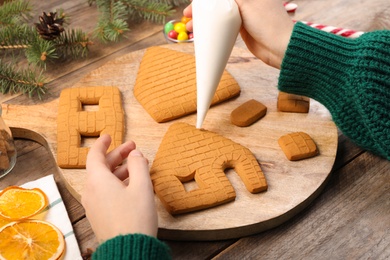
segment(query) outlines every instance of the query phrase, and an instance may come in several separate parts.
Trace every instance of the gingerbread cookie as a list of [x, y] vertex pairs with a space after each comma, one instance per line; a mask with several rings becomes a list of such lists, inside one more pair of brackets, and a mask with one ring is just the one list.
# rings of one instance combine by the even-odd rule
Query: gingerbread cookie
[[[109, 151], [120, 145], [123, 141], [124, 129], [124, 112], [122, 107], [121, 96], [119, 89], [115, 87], [106, 87], [101, 86], [97, 87], [83, 87], [66, 89], [62, 91], [59, 99], [59, 103], [57, 123], [57, 163], [60, 168], [85, 168], [87, 154], [90, 147], [81, 147], [81, 141], [82, 137], [97, 137], [102, 134], [106, 133], [110, 135], [112, 140]], [[83, 105], [98, 105], [98, 111], [87, 111], [83, 110]]]
[[[228, 168], [234, 168], [237, 173], [241, 178], [249, 192], [256, 193], [267, 190], [267, 183], [264, 175], [256, 159], [249, 149], [224, 137], [209, 131], [197, 129], [195, 127], [185, 123], [175, 123], [170, 126], [163, 139], [158, 150], [151, 168], [151, 177], [155, 191], [168, 212], [172, 214], [177, 214], [195, 211], [212, 207], [231, 201], [235, 199], [235, 192], [233, 187], [223, 171]], [[199, 188], [186, 192], [183, 182], [195, 181]]]
[[261, 103], [253, 99], [250, 100], [242, 104], [231, 112], [230, 118], [232, 123], [233, 124], [237, 126], [244, 127], [248, 126], [252, 124], [263, 117], [264, 117], [267, 111], [267, 107], [265, 106]]
[[15, 145], [14, 147], [12, 136], [4, 129], [0, 129], [0, 174], [1, 176], [1, 171], [8, 169], [10, 166], [11, 161], [13, 156], [15, 156], [16, 152]]
[[[143, 107], [156, 122], [166, 122], [196, 112], [197, 101], [196, 92], [196, 82], [195, 59], [193, 55], [155, 46], [147, 49], [141, 61], [134, 88], [134, 95]], [[236, 96], [240, 94], [240, 87], [233, 77], [225, 70], [222, 76], [215, 95], [212, 101], [212, 105], [219, 103]]]
[[278, 111], [285, 112], [306, 113], [310, 112], [309, 111], [310, 105], [310, 100], [308, 97], [297, 95], [287, 93], [283, 92], [279, 92], [277, 106]]
[[313, 140], [307, 133], [301, 132], [294, 132], [296, 133], [291, 133], [283, 136], [279, 138], [278, 142], [281, 148], [285, 154], [288, 160], [293, 161], [309, 158], [317, 155], [318, 151], [317, 147]]

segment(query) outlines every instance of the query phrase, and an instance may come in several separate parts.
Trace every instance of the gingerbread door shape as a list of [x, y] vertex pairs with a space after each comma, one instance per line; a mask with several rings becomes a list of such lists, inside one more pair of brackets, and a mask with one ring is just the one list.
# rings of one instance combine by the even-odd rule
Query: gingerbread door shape
[[[115, 87], [106, 87], [101, 86], [97, 87], [83, 87], [66, 89], [62, 91], [59, 99], [59, 103], [57, 123], [57, 163], [60, 168], [85, 168], [87, 154], [90, 147], [81, 147], [81, 141], [83, 137], [97, 137], [102, 134], [106, 133], [110, 135], [112, 140], [109, 151], [120, 145], [123, 141], [124, 127], [124, 112], [122, 107], [120, 91]], [[83, 108], [88, 105], [96, 105], [98, 109], [95, 111], [85, 111]]]
[[[195, 127], [185, 123], [174, 123], [169, 128], [162, 141], [157, 153], [151, 169], [151, 176], [155, 191], [158, 196], [169, 213], [174, 214], [184, 213], [212, 207], [234, 200], [236, 195], [233, 187], [225, 174], [224, 170], [233, 167], [244, 183], [248, 191], [252, 193], [258, 193], [267, 189], [267, 185], [265, 177], [256, 159], [249, 149], [224, 137], [209, 131], [196, 129]], [[193, 180], [197, 183], [198, 188], [190, 191], [186, 191], [183, 183], [187, 182]]]

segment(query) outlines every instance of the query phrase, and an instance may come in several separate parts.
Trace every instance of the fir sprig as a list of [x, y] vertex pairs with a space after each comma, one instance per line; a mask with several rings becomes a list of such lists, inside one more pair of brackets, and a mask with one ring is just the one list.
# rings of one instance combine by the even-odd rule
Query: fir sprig
[[29, 68], [24, 70], [18, 70], [15, 66], [8, 64], [3, 63], [0, 59], [0, 92], [4, 94], [10, 93], [11, 94], [18, 93], [22, 93], [27, 94], [31, 97], [36, 95], [40, 98], [45, 94], [46, 90], [45, 84], [45, 80], [42, 74], [42, 71], [38, 72], [38, 73], [33, 70]]
[[128, 31], [128, 26], [126, 21], [126, 17], [127, 13], [126, 6], [121, 1], [111, 0], [97, 0], [97, 4], [100, 14], [98, 22], [97, 27], [94, 34], [97, 38], [105, 42], [110, 41], [118, 41], [121, 35], [126, 31]]
[[31, 7], [27, 1], [23, 0], [16, 0], [14, 1], [9, 1], [3, 4], [0, 8], [0, 26], [11, 26], [29, 18], [31, 18], [30, 11], [31, 11]]
[[57, 12], [44, 13], [39, 18], [40, 23], [32, 27], [30, 21], [23, 19], [29, 16], [31, 8], [26, 0], [10, 0], [0, 6], [0, 53], [6, 55], [10, 52], [13, 63], [24, 53], [30, 67], [24, 70], [19, 69], [14, 65], [6, 64], [4, 60], [0, 60], [0, 93], [27, 93], [30, 97], [37, 95], [40, 99], [46, 91], [44, 79], [42, 74], [45, 69], [48, 62], [57, 60], [68, 57], [75, 58], [85, 57], [88, 51], [88, 47], [91, 43], [85, 33], [78, 29], [66, 30], [61, 26], [68, 21], [61, 9]]
[[83, 58], [87, 56], [88, 52], [88, 46], [93, 44], [88, 38], [86, 34], [82, 30], [78, 29], [72, 29], [70, 30], [65, 30], [60, 36], [60, 37], [55, 40], [56, 49], [59, 57], [60, 57]]
[[26, 57], [29, 63], [43, 68], [46, 69], [46, 65], [48, 61], [53, 61], [54, 59], [58, 59], [58, 55], [56, 49], [56, 47], [54, 41], [51, 41], [45, 40], [37, 36], [36, 36], [34, 40], [30, 42], [25, 52]]
[[31, 29], [28, 25], [24, 24], [16, 24], [13, 26], [9, 26], [0, 28], [0, 49], [6, 50], [23, 49], [27, 48], [29, 43], [36, 33], [35, 31], [31, 30]]
[[165, 21], [165, 17], [172, 15], [173, 12], [172, 5], [165, 3], [149, 1], [137, 0], [123, 0], [125, 4], [129, 7], [128, 12], [129, 16], [135, 19], [139, 18], [151, 21], [157, 23], [161, 23]]
[[117, 41], [120, 39], [124, 32], [129, 30], [129, 22], [136, 21], [142, 19], [157, 23], [164, 23], [166, 17], [170, 16], [176, 11], [172, 8], [178, 5], [191, 2], [188, 0], [88, 0], [89, 5], [96, 2], [100, 14], [95, 33], [95, 37], [105, 42], [110, 41]]

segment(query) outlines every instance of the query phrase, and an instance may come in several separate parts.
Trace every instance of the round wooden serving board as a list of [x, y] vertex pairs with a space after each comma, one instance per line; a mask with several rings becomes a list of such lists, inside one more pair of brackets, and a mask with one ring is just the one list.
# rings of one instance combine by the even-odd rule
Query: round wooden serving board
[[[226, 68], [238, 82], [241, 88], [240, 96], [211, 108], [202, 127], [231, 139], [250, 149], [258, 160], [269, 185], [268, 191], [253, 195], [247, 191], [236, 173], [232, 169], [225, 172], [236, 191], [236, 200], [226, 204], [197, 212], [174, 216], [169, 215], [156, 196], [156, 201], [159, 214], [159, 237], [164, 239], [183, 240], [217, 240], [241, 237], [264, 231], [285, 222], [309, 204], [321, 191], [331, 171], [336, 155], [338, 137], [337, 130], [328, 111], [318, 102], [311, 100], [309, 114], [285, 113], [277, 112], [276, 106], [278, 93], [277, 82], [279, 71], [264, 64], [245, 49], [234, 48]], [[196, 113], [164, 124], [154, 121], [133, 96], [133, 89], [139, 66], [145, 50], [139, 50], [111, 61], [87, 75], [73, 87], [96, 86], [117, 86], [121, 91], [126, 120], [126, 129], [125, 140], [133, 139], [139, 148], [152, 163], [161, 141], [168, 127], [174, 122], [180, 121], [195, 125]], [[28, 138], [39, 142], [48, 148], [56, 159], [56, 122], [58, 106], [58, 99], [53, 101], [32, 106], [3, 105], [3, 118], [12, 129], [15, 137]], [[292, 162], [287, 160], [276, 140], [283, 135], [298, 131], [307, 132], [317, 144], [320, 154], [313, 158]], [[241, 128], [230, 124], [230, 112], [239, 105], [253, 98], [266, 105], [268, 109], [266, 116], [249, 127]], [[70, 192], [79, 200], [85, 182], [85, 170], [57, 168], [64, 179]], [[193, 44], [171, 44], [162, 47], [193, 54]]]

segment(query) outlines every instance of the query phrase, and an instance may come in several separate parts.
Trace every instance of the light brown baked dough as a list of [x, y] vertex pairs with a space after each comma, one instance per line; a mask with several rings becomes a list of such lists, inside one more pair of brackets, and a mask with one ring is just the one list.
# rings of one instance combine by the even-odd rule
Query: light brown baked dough
[[[161, 47], [156, 46], [146, 49], [139, 68], [134, 88], [134, 95], [139, 102], [152, 118], [157, 122], [166, 122], [196, 112], [196, 81], [195, 58], [193, 55], [180, 52]], [[214, 105], [239, 95], [240, 91], [240, 87], [234, 78], [225, 70], [222, 76], [211, 105]]]
[[[233, 187], [223, 171], [228, 168], [234, 168], [249, 192], [256, 193], [267, 190], [267, 183], [264, 175], [256, 159], [249, 149], [224, 137], [209, 131], [197, 129], [193, 126], [185, 123], [175, 123], [170, 126], [163, 139], [158, 150], [151, 168], [151, 177], [154, 187], [155, 192], [168, 212], [172, 214], [177, 214], [195, 211], [212, 207], [234, 200], [236, 195]], [[199, 188], [186, 192], [183, 183], [195, 180]]]
[[278, 111], [285, 112], [304, 113], [308, 113], [310, 108], [310, 99], [307, 97], [283, 92], [279, 92], [278, 97], [277, 107]]
[[315, 156], [319, 153], [316, 145], [312, 138], [306, 133], [302, 132], [294, 132], [296, 133], [291, 133], [283, 136], [279, 138], [278, 142], [281, 148], [285, 154], [288, 160], [293, 161], [300, 160], [308, 158]]
[[[111, 136], [112, 141], [108, 151], [112, 150], [123, 142], [124, 130], [124, 113], [121, 100], [121, 94], [118, 88], [114, 87], [108, 87], [99, 86], [95, 87], [85, 87], [64, 89], [61, 93], [59, 100], [58, 116], [57, 121], [57, 163], [60, 168], [85, 168], [86, 164], [86, 157], [90, 147], [80, 147], [82, 137], [96, 137], [106, 133]], [[83, 111], [83, 105], [98, 105], [98, 111]]]
[[10, 163], [12, 156], [14, 156], [16, 152], [13, 142], [12, 136], [4, 129], [0, 129], [0, 171], [8, 169], [10, 167]]
[[232, 111], [230, 117], [232, 124], [233, 124], [237, 126], [244, 127], [248, 126], [252, 124], [263, 117], [264, 117], [267, 111], [267, 107], [257, 100], [251, 99], [242, 104]]

